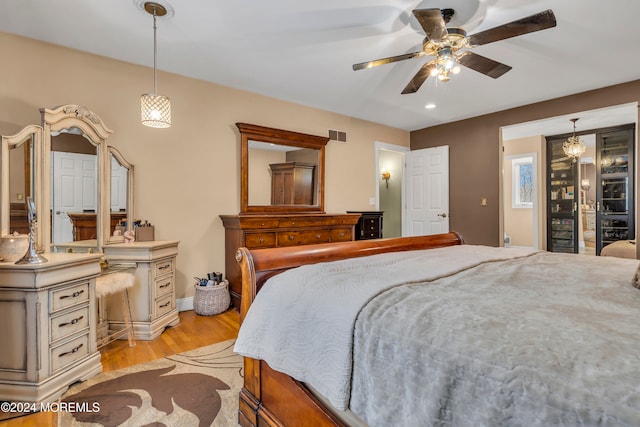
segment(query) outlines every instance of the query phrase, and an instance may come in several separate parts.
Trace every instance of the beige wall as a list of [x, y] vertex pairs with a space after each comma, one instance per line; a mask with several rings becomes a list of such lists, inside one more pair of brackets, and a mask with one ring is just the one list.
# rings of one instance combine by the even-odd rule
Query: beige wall
[[[467, 243], [498, 246], [501, 239], [500, 230], [499, 197], [500, 187], [499, 183], [500, 165], [500, 127], [509, 125], [596, 109], [638, 101], [640, 97], [640, 79], [631, 82], [529, 105], [437, 126], [422, 129], [411, 132], [411, 150], [446, 145], [450, 146], [450, 228], [461, 233]], [[481, 197], [487, 197], [489, 204], [485, 209], [479, 205]]]
[[202, 81], [162, 72], [158, 73], [158, 93], [171, 97], [173, 126], [168, 129], [147, 128], [140, 124], [139, 96], [152, 88], [152, 69], [11, 35], [0, 33], [0, 55], [3, 59], [0, 90], [0, 134], [11, 136], [27, 124], [40, 124], [39, 108], [70, 104], [81, 104], [96, 112], [114, 132], [108, 142], [118, 148], [135, 167], [135, 217], [150, 220], [156, 227], [156, 238], [160, 240], [176, 239], [181, 241], [177, 263], [177, 298], [193, 295], [193, 277], [224, 269], [224, 230], [218, 215], [239, 213], [240, 152], [239, 135], [234, 123], [243, 122], [325, 136], [329, 128], [346, 130], [349, 143], [329, 143], [326, 152], [326, 192], [325, 207], [328, 212], [343, 212], [349, 209], [364, 210], [369, 208], [368, 199], [375, 196], [371, 178], [374, 174], [374, 140], [404, 146], [409, 146], [409, 132]]

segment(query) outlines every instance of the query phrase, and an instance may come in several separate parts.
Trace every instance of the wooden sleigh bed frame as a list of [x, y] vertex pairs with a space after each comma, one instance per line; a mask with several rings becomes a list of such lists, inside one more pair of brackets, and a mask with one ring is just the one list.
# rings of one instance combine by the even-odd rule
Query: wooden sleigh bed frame
[[[463, 238], [455, 231], [445, 234], [427, 236], [359, 241], [253, 250], [242, 248], [238, 249], [236, 259], [240, 265], [242, 274], [242, 296], [240, 310], [240, 318], [242, 322], [257, 293], [267, 279], [288, 269], [304, 265], [372, 255], [387, 252], [395, 252], [444, 247], [463, 244]], [[287, 375], [272, 369], [263, 361], [244, 357], [244, 386], [240, 394], [239, 411], [239, 423], [242, 427], [265, 426], [346, 426], [301, 383]]]

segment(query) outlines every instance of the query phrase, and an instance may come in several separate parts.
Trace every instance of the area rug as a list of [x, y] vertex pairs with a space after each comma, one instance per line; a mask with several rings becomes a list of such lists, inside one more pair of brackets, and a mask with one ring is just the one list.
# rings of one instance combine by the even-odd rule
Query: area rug
[[67, 405], [66, 410], [60, 410], [58, 414], [59, 427], [76, 426], [180, 426], [218, 427], [237, 426], [239, 394], [243, 383], [242, 357], [232, 352], [234, 339], [187, 352], [123, 369], [99, 374], [91, 379], [73, 386], [61, 399], [61, 405]]

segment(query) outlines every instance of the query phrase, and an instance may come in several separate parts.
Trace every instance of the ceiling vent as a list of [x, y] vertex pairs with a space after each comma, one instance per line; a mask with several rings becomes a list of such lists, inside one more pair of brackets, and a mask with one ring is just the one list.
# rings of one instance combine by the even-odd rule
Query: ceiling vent
[[346, 132], [342, 131], [334, 130], [328, 130], [329, 139], [333, 141], [342, 142], [347, 142], [346, 136]]

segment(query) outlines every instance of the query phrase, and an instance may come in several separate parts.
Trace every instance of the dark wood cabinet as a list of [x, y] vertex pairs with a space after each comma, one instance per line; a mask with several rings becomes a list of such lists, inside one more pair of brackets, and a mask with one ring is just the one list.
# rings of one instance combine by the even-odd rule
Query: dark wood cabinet
[[[596, 190], [593, 208], [586, 206], [586, 201], [581, 199], [582, 182], [580, 160], [574, 161], [565, 155], [562, 146], [568, 135], [547, 138], [547, 250], [554, 252], [578, 253], [580, 249], [580, 223], [584, 236], [595, 227], [595, 254], [599, 255], [603, 247], [613, 242], [635, 238], [634, 211], [634, 145], [635, 125], [625, 125], [619, 127], [595, 130], [589, 133], [595, 134], [595, 182]], [[595, 213], [595, 225], [591, 222]]]
[[236, 308], [240, 307], [241, 290], [241, 271], [235, 257], [238, 248], [258, 249], [346, 241], [354, 240], [354, 228], [361, 214], [337, 214], [310, 213], [308, 214], [256, 214], [222, 215], [220, 217], [225, 228], [225, 275], [229, 283], [231, 299]]
[[355, 240], [379, 239], [383, 237], [383, 211], [347, 211], [347, 213], [356, 213], [361, 215], [355, 227]]
[[286, 162], [284, 163], [270, 164], [272, 178], [271, 193], [271, 205], [314, 205], [314, 198], [315, 164], [295, 162]]

